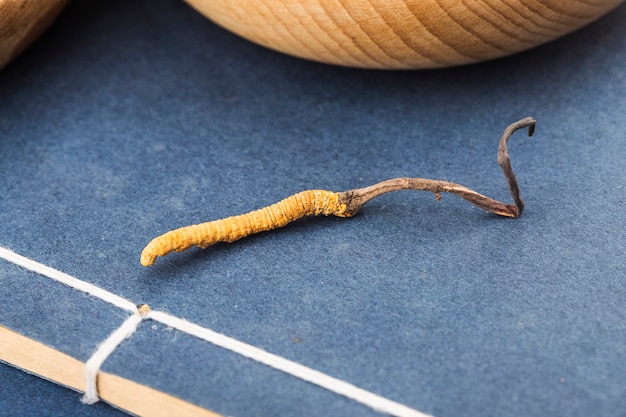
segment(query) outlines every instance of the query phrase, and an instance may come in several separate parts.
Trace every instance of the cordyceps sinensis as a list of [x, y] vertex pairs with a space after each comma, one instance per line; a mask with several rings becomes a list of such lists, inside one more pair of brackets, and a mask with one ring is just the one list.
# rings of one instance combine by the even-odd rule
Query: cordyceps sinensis
[[516, 218], [520, 216], [524, 208], [517, 181], [511, 166], [506, 142], [515, 131], [528, 127], [528, 135], [532, 136], [536, 121], [529, 116], [508, 126], [500, 139], [498, 151], [498, 162], [507, 181], [514, 204], [508, 205], [480, 194], [462, 185], [450, 182], [419, 178], [394, 178], [363, 188], [350, 190], [338, 193], [324, 190], [309, 190], [298, 193], [270, 206], [244, 214], [181, 228], [168, 232], [152, 240], [144, 249], [141, 255], [141, 264], [145, 266], [153, 265], [157, 257], [166, 255], [172, 251], [181, 252], [193, 246], [204, 248], [219, 242], [232, 242], [253, 234], [282, 227], [295, 220], [310, 215], [319, 215], [345, 217], [353, 217], [363, 205], [372, 199], [388, 192], [402, 190], [423, 190], [433, 192], [439, 201], [443, 192], [455, 194], [482, 209], [501, 216]]

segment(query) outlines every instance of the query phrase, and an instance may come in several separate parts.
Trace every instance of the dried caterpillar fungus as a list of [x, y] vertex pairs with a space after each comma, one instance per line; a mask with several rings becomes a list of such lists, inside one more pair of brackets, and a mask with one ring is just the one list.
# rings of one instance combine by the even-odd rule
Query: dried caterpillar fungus
[[364, 204], [376, 197], [391, 191], [408, 190], [423, 190], [433, 192], [439, 200], [440, 194], [445, 192], [457, 195], [485, 211], [502, 216], [515, 218], [520, 216], [524, 208], [516, 178], [511, 166], [506, 142], [515, 131], [527, 127], [529, 137], [534, 133], [535, 119], [527, 117], [509, 125], [501, 136], [498, 148], [498, 162], [506, 179], [514, 204], [509, 205], [478, 193], [462, 185], [450, 182], [420, 178], [395, 178], [378, 183], [371, 186], [338, 193], [324, 190], [309, 190], [298, 193], [270, 206], [249, 213], [176, 229], [154, 239], [146, 246], [141, 255], [140, 261], [143, 266], [153, 265], [157, 257], [166, 255], [174, 251], [181, 252], [193, 246], [204, 248], [218, 242], [233, 242], [249, 235], [282, 227], [293, 221], [305, 216], [316, 215], [350, 217], [356, 214]]

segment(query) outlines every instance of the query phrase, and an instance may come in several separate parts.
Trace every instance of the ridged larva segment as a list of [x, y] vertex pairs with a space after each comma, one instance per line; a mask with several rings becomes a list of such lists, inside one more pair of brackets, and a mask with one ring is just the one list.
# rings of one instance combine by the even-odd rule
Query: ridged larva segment
[[219, 242], [226, 242], [230, 243], [253, 234], [282, 227], [295, 220], [310, 215], [334, 215], [340, 217], [348, 217], [352, 214], [346, 212], [346, 205], [339, 202], [339, 194], [330, 191], [320, 190], [307, 190], [291, 196], [279, 202], [261, 209], [244, 214], [204, 223], [185, 227], [168, 232], [154, 239], [146, 246], [141, 255], [141, 264], [145, 266], [153, 265], [157, 256], [163, 256], [174, 251], [178, 252], [183, 251], [193, 246], [204, 248]]

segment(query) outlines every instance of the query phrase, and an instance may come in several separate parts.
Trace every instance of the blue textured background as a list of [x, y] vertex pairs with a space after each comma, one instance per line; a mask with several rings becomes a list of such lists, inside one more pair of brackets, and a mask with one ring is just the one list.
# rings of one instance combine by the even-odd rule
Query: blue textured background
[[[624, 6], [587, 28], [554, 43], [517, 56], [468, 67], [423, 72], [379, 72], [332, 67], [290, 58], [254, 45], [215, 26], [180, 1], [75, 1], [40, 41], [0, 73], [0, 245], [158, 310], [163, 310], [299, 362], [435, 416], [626, 416], [626, 27]], [[375, 416], [365, 407], [149, 321], [104, 364], [104, 369], [171, 393], [221, 413], [236, 416]], [[520, 220], [497, 219], [448, 194], [438, 204], [430, 193], [400, 192], [375, 199], [354, 219], [314, 218], [234, 243], [162, 258], [149, 270], [138, 265], [140, 250], [153, 237], [172, 228], [250, 211], [310, 187], [342, 191], [400, 175], [452, 180], [508, 202], [509, 197], [496, 160], [497, 141], [507, 124], [530, 114], [539, 122], [533, 139], [519, 131], [511, 140], [510, 151], [527, 209]], [[85, 360], [126, 314], [0, 260], [0, 323]], [[107, 405], [83, 406], [73, 392], [0, 364], [0, 415], [120, 415]]]

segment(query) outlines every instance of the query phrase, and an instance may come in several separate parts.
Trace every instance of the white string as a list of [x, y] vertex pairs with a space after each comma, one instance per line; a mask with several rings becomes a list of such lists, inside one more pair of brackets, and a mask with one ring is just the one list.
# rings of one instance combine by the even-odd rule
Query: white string
[[203, 327], [183, 319], [158, 311], [150, 311], [145, 317], [159, 322], [183, 332], [194, 336], [223, 348], [291, 375], [368, 406], [374, 410], [394, 416], [403, 417], [428, 417], [427, 415], [406, 406], [357, 387], [344, 381], [335, 378], [285, 358], [273, 354], [261, 349]]
[[123, 340], [133, 334], [143, 318], [149, 318], [233, 352], [291, 375], [363, 404], [377, 411], [398, 417], [431, 417], [428, 415], [320, 372], [284, 358], [177, 317], [157, 311], [140, 312], [132, 302], [110, 292], [20, 255], [7, 249], [0, 247], [0, 257], [10, 262], [89, 294], [109, 303], [132, 312], [131, 316], [103, 342], [87, 362], [85, 367], [86, 389], [82, 402], [91, 403], [98, 401], [97, 382], [97, 375], [102, 364]]
[[100, 369], [105, 360], [109, 357], [122, 341], [131, 336], [136, 330], [143, 318], [138, 310], [137, 313], [132, 315], [125, 320], [122, 325], [113, 332], [98, 348], [85, 364], [85, 380], [86, 382], [84, 395], [81, 400], [84, 404], [91, 404], [96, 403], [99, 399], [97, 384], [97, 377]]
[[91, 295], [120, 308], [134, 313], [138, 308], [130, 301], [119, 296], [94, 285], [86, 282], [23, 256], [0, 246], [0, 257], [10, 262], [47, 277], [73, 288]]

